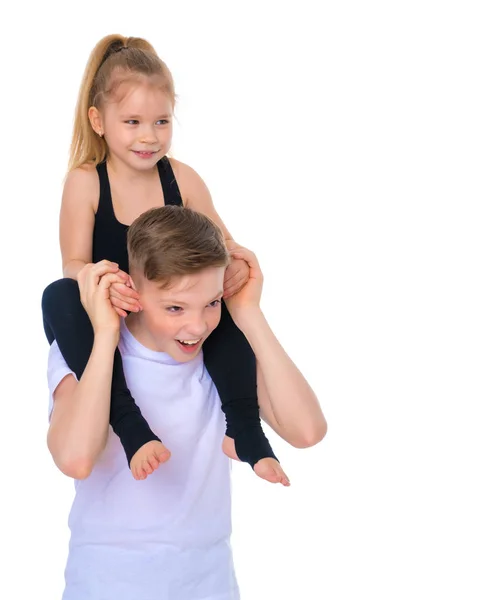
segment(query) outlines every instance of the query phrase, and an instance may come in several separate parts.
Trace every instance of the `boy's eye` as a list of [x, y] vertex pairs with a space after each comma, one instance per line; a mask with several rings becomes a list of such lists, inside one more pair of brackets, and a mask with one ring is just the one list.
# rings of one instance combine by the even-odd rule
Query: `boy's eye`
[[176, 313], [181, 311], [182, 309], [181, 307], [177, 306], [170, 306], [166, 308], [167, 311], [172, 313]]
[[215, 300], [208, 305], [208, 306], [212, 307], [216, 307], [217, 306], [221, 303], [221, 299], [216, 299], [218, 300]]
[[138, 120], [133, 120], [134, 119], [130, 120], [127, 120], [126, 123], [131, 125], [135, 125], [138, 124]]
[[170, 122], [166, 119], [161, 119], [157, 121], [156, 124], [163, 125], [167, 124]]

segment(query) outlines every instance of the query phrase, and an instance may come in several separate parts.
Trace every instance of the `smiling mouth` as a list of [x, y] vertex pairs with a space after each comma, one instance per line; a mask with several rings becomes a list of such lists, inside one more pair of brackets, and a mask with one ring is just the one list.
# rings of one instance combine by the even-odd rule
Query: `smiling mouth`
[[176, 339], [175, 341], [177, 342], [179, 348], [183, 353], [187, 355], [191, 354], [192, 355], [196, 353], [200, 349], [202, 341], [202, 338], [195, 340], [180, 340]]
[[142, 156], [150, 156], [159, 152], [158, 150], [154, 150], [144, 151], [133, 150], [134, 153], [139, 155]]
[[197, 345], [201, 340], [201, 338], [200, 338], [196, 340], [177, 340], [179, 343], [187, 347], [189, 347]]

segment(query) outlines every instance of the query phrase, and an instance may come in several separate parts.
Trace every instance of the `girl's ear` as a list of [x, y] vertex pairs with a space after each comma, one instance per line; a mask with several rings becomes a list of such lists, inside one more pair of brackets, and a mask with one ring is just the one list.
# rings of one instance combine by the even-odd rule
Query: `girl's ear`
[[91, 106], [88, 111], [88, 116], [92, 127], [95, 132], [101, 137], [103, 136], [104, 132], [101, 115], [98, 108]]

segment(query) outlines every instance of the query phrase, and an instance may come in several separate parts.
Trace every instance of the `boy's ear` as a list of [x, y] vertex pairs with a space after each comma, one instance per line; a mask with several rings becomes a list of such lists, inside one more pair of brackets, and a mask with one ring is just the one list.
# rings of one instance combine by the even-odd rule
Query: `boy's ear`
[[136, 268], [133, 264], [130, 264], [129, 273], [129, 278], [128, 283], [135, 291], [139, 292], [142, 287], [142, 281], [144, 281], [144, 277], [141, 271]]

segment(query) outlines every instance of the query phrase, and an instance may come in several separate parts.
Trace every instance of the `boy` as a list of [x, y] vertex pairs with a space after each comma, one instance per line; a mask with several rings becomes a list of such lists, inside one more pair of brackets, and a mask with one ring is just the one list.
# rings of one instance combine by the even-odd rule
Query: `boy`
[[[109, 285], [120, 280], [117, 266], [105, 260], [88, 267], [79, 279], [82, 302], [90, 318], [95, 337], [91, 358], [79, 382], [64, 361], [55, 342], [51, 347], [49, 361], [49, 386], [52, 393], [48, 445], [58, 469], [75, 479], [76, 495], [69, 519], [71, 538], [63, 600], [133, 600], [235, 600], [239, 598], [229, 540], [231, 531], [230, 458], [236, 458], [233, 439], [224, 437], [225, 423], [217, 393], [203, 364], [201, 349], [203, 342], [219, 323], [224, 273], [230, 257], [220, 230], [209, 218], [182, 207], [166, 206], [148, 211], [136, 220], [128, 231], [129, 270], [144, 309], [121, 320], [109, 300]], [[256, 353], [258, 369], [258, 395], [262, 418], [283, 438], [296, 447], [308, 447], [320, 441], [326, 432], [326, 423], [314, 393], [277, 341], [259, 307], [263, 277], [254, 254], [238, 246], [232, 255], [247, 260], [251, 277], [243, 289], [228, 301], [229, 311]], [[120, 443], [109, 427], [110, 389], [114, 351], [119, 343], [127, 381], [149, 423], [164, 432], [165, 451], [160, 463], [143, 465], [149, 479], [134, 481], [124, 460]], [[290, 485], [278, 461], [268, 458], [262, 460], [260, 476], [270, 481]]]

